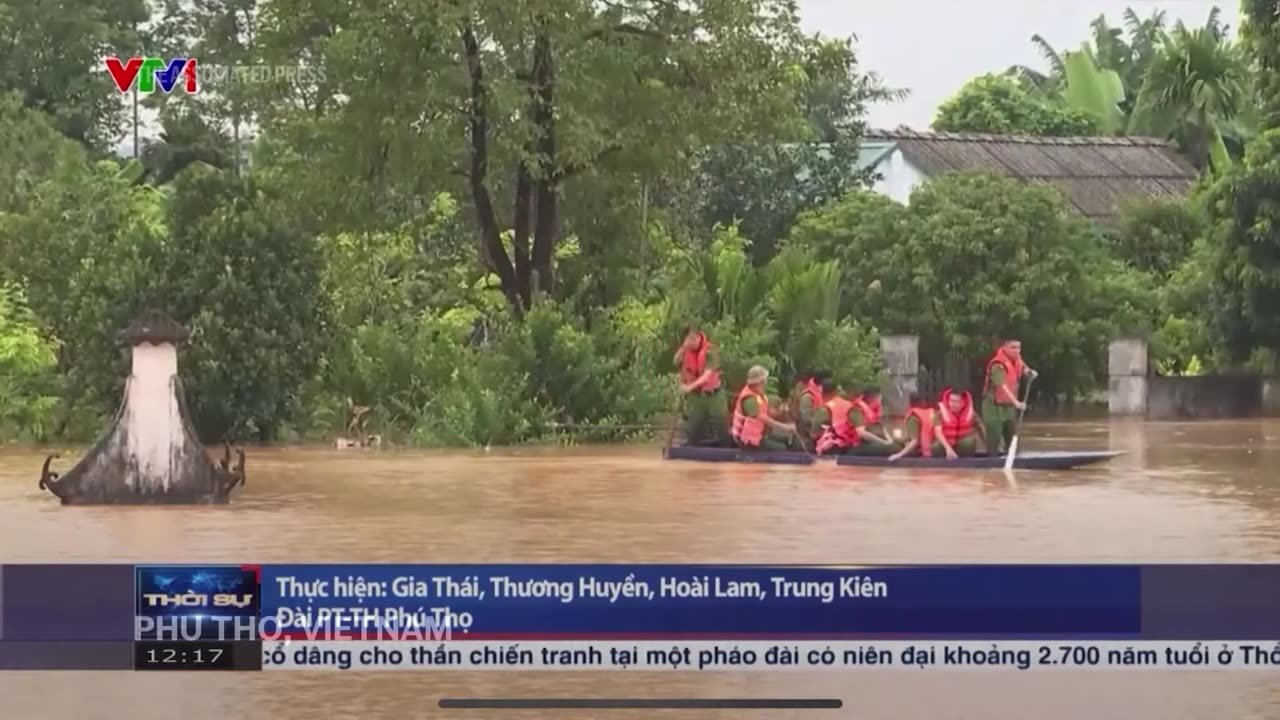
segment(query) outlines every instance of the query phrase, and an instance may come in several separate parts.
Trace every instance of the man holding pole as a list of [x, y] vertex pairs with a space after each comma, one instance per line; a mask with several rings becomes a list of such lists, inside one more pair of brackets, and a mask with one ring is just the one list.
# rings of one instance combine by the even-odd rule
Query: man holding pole
[[1022, 346], [1020, 340], [1012, 339], [1001, 345], [987, 365], [983, 393], [983, 423], [988, 430], [988, 454], [1004, 455], [1016, 432], [1018, 413], [1025, 410], [1026, 404], [1018, 392], [1023, 378], [1034, 379], [1038, 374], [1023, 361], [1021, 353]]
[[728, 428], [727, 405], [717, 353], [714, 346], [702, 331], [692, 325], [686, 328], [684, 339], [672, 359], [679, 372], [679, 389], [684, 399], [683, 404], [685, 412], [685, 443], [690, 446], [703, 446], [727, 444], [726, 432]]

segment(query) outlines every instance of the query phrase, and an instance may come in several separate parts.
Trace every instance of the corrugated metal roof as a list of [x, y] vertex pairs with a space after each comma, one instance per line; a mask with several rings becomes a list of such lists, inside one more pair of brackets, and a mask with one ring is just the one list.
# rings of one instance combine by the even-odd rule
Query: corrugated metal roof
[[1028, 181], [1045, 181], [1062, 190], [1071, 204], [1080, 214], [1100, 222], [1111, 221], [1121, 205], [1135, 200], [1186, 195], [1199, 174], [1195, 167], [1168, 142], [1154, 138], [1136, 137], [1051, 137], [929, 132], [901, 129], [890, 131], [870, 131], [865, 136], [864, 147], [871, 148], [889, 144], [901, 150], [906, 159], [925, 173], [938, 174], [949, 172], [988, 172]]

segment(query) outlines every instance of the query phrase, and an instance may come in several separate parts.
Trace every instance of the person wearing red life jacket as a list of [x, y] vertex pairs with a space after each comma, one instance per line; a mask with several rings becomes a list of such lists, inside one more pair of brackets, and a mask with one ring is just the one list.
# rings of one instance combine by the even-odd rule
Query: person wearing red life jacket
[[822, 389], [826, 400], [816, 413], [814, 421], [822, 429], [815, 441], [813, 447], [817, 453], [825, 455], [834, 455], [846, 453], [856, 443], [856, 434], [850, 419], [850, 413], [853, 408], [853, 403], [844, 397], [838, 390], [832, 380], [828, 379], [823, 382]]
[[728, 406], [723, 387], [718, 355], [714, 346], [698, 328], [690, 325], [686, 330], [685, 337], [672, 359], [679, 372], [680, 391], [684, 398], [685, 419], [684, 428], [685, 444], [701, 446], [727, 445]]
[[795, 434], [796, 429], [793, 424], [778, 421], [770, 413], [766, 387], [769, 375], [766, 369], [761, 366], [754, 366], [749, 370], [746, 383], [735, 399], [731, 421], [730, 434], [735, 444], [740, 448], [773, 451], [789, 449], [787, 439]]
[[798, 431], [806, 439], [812, 441], [817, 439], [823, 430], [822, 426], [817, 420], [817, 416], [830, 396], [823, 388], [828, 385], [832, 372], [826, 369], [818, 369], [799, 379], [793, 397], [797, 398], [793, 404]]
[[874, 456], [890, 456], [899, 451], [902, 447], [889, 438], [882, 423], [881, 393], [877, 387], [867, 386], [861, 394], [853, 399], [849, 417], [854, 429], [854, 441], [850, 449], [852, 454]]
[[907, 456], [933, 457], [933, 452], [935, 429], [938, 423], [936, 407], [918, 393], [911, 393], [909, 400], [909, 408], [904, 421], [906, 442], [903, 448], [888, 459], [895, 461]]
[[935, 416], [934, 436], [935, 442], [931, 450], [933, 456], [944, 455], [948, 459], [955, 459], [960, 456], [968, 456], [976, 454], [980, 437], [985, 436], [985, 429], [973, 406], [972, 394], [968, 392], [958, 393], [951, 388], [947, 388], [942, 392]]
[[1022, 357], [1022, 343], [1015, 339], [1004, 342], [987, 364], [983, 391], [982, 414], [985, 425], [994, 436], [990, 440], [994, 446], [988, 449], [994, 454], [1003, 456], [1016, 431], [1015, 427], [1018, 411], [1025, 410], [1026, 405], [1020, 398], [1019, 390], [1022, 379], [1036, 377], [1037, 373], [1025, 363]]
[[835, 392], [833, 384], [830, 398], [818, 415], [818, 422], [825, 428], [816, 446], [821, 454], [849, 454], [883, 456], [895, 453], [900, 447], [886, 437], [881, 422], [880, 394], [876, 388], [868, 388], [851, 400], [845, 399]]

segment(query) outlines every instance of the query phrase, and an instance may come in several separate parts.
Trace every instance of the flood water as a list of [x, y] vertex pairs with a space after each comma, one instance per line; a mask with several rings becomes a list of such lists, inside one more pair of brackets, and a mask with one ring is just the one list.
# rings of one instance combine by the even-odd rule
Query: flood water
[[[1022, 442], [1023, 449], [1117, 449], [1129, 453], [1108, 465], [1062, 473], [1019, 473], [1012, 483], [999, 472], [923, 471], [706, 464], [662, 461], [655, 447], [526, 450], [485, 454], [362, 453], [314, 449], [250, 450], [247, 483], [230, 506], [218, 508], [65, 508], [36, 488], [43, 451], [0, 447], [0, 562], [587, 562], [824, 563], [1280, 561], [1280, 421], [1188, 424], [1113, 422], [1032, 425]], [[352, 673], [240, 674], [12, 673], [0, 675], [0, 716], [16, 718], [114, 720], [261, 718], [304, 720], [332, 718], [641, 718], [654, 712], [441, 711], [435, 702], [443, 696], [818, 697], [844, 699], [843, 711], [661, 712], [668, 718], [805, 718], [913, 719], [1280, 718], [1280, 672], [1088, 672], [948, 671], [935, 669], [762, 674], [584, 673]], [[68, 470], [77, 453], [66, 453], [57, 470]]]

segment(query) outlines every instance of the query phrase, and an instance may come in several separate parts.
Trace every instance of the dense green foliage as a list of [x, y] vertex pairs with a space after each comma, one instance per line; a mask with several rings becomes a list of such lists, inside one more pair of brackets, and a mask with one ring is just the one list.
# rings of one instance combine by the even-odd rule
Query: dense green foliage
[[[1249, 90], [1253, 77], [1244, 46], [1232, 40], [1229, 28], [1220, 22], [1218, 8], [1212, 8], [1203, 27], [1189, 28], [1181, 23], [1167, 29], [1163, 11], [1142, 19], [1131, 8], [1124, 13], [1124, 29], [1110, 25], [1104, 16], [1097, 17], [1090, 25], [1090, 40], [1077, 50], [1060, 53], [1036, 34], [1032, 39], [1046, 59], [1047, 69], [1012, 66], [1002, 76], [1024, 91], [1023, 95], [1014, 94], [1009, 84], [984, 75], [970, 82], [940, 109], [935, 128], [991, 132], [1015, 131], [1041, 135], [1069, 135], [1061, 123], [1042, 119], [1082, 114], [1090, 119], [1093, 131], [1078, 134], [1158, 136], [1175, 140], [1197, 165], [1223, 172], [1257, 129], [1256, 111]], [[970, 111], [957, 115], [952, 106], [965, 108], [1010, 107], [1035, 109], [1018, 112]]]
[[957, 175], [933, 180], [915, 191], [906, 207], [870, 193], [856, 193], [825, 209], [810, 213], [794, 228], [790, 243], [844, 262], [852, 307], [884, 332], [920, 334], [922, 360], [930, 365], [951, 349], [979, 358], [1004, 338], [1019, 337], [1034, 349], [1046, 393], [1074, 394], [1092, 389], [1105, 360], [1105, 348], [1110, 337], [1149, 329], [1153, 298], [1146, 283], [1110, 257], [1099, 236], [1081, 219], [1068, 215], [1058, 194], [1048, 187], [1021, 184], [1007, 178]]
[[1099, 123], [1089, 114], [1035, 95], [1023, 88], [1012, 78], [987, 74], [972, 80], [939, 107], [932, 126], [938, 131], [1053, 136], [1090, 136], [1100, 133]]
[[[1095, 21], [1090, 49], [1049, 55], [1049, 69], [979, 77], [938, 111], [939, 129], [1063, 135], [1141, 131], [1166, 135], [1215, 168], [1191, 200], [1127, 207], [1118, 226], [1102, 232], [1072, 214], [1054, 189], [985, 176], [935, 177], [901, 205], [866, 190], [872, 174], [856, 164], [867, 104], [898, 96], [861, 67], [850, 42], [804, 35], [788, 0], [732, 0], [684, 5], [638, 0], [519, 3], [477, 0], [389, 5], [371, 0], [236, 0], [196, 4], [124, 0], [95, 8], [0, 0], [0, 226], [0, 437], [88, 439], [118, 403], [129, 361], [117, 333], [141, 310], [160, 308], [194, 331], [181, 365], [195, 422], [206, 439], [313, 439], [347, 431], [353, 407], [369, 408], [363, 430], [417, 445], [487, 445], [553, 438], [610, 439], [664, 425], [676, 403], [671, 354], [686, 324], [699, 324], [714, 339], [731, 387], [757, 362], [771, 369], [782, 397], [799, 372], [825, 365], [848, 387], [877, 381], [879, 333], [918, 332], [926, 365], [951, 352], [979, 359], [1010, 334], [1026, 339], [1047, 396], [1074, 398], [1100, 387], [1107, 339], [1122, 333], [1151, 337], [1161, 371], [1184, 372], [1253, 363], [1280, 348], [1280, 243], [1272, 230], [1280, 175], [1280, 135], [1249, 106], [1274, 107], [1277, 29], [1263, 2], [1249, 3], [1247, 43], [1235, 46], [1213, 16], [1203, 29], [1165, 31], [1161, 18], [1128, 16], [1127, 33]], [[130, 130], [133, 97], [118, 93], [98, 67], [99, 54], [131, 54], [199, 56], [203, 92], [138, 98], [161, 126], [130, 162], [105, 151]], [[285, 66], [289, 72], [231, 82], [213, 66]], [[59, 50], [34, 73], [31, 43], [53, 37]]]

